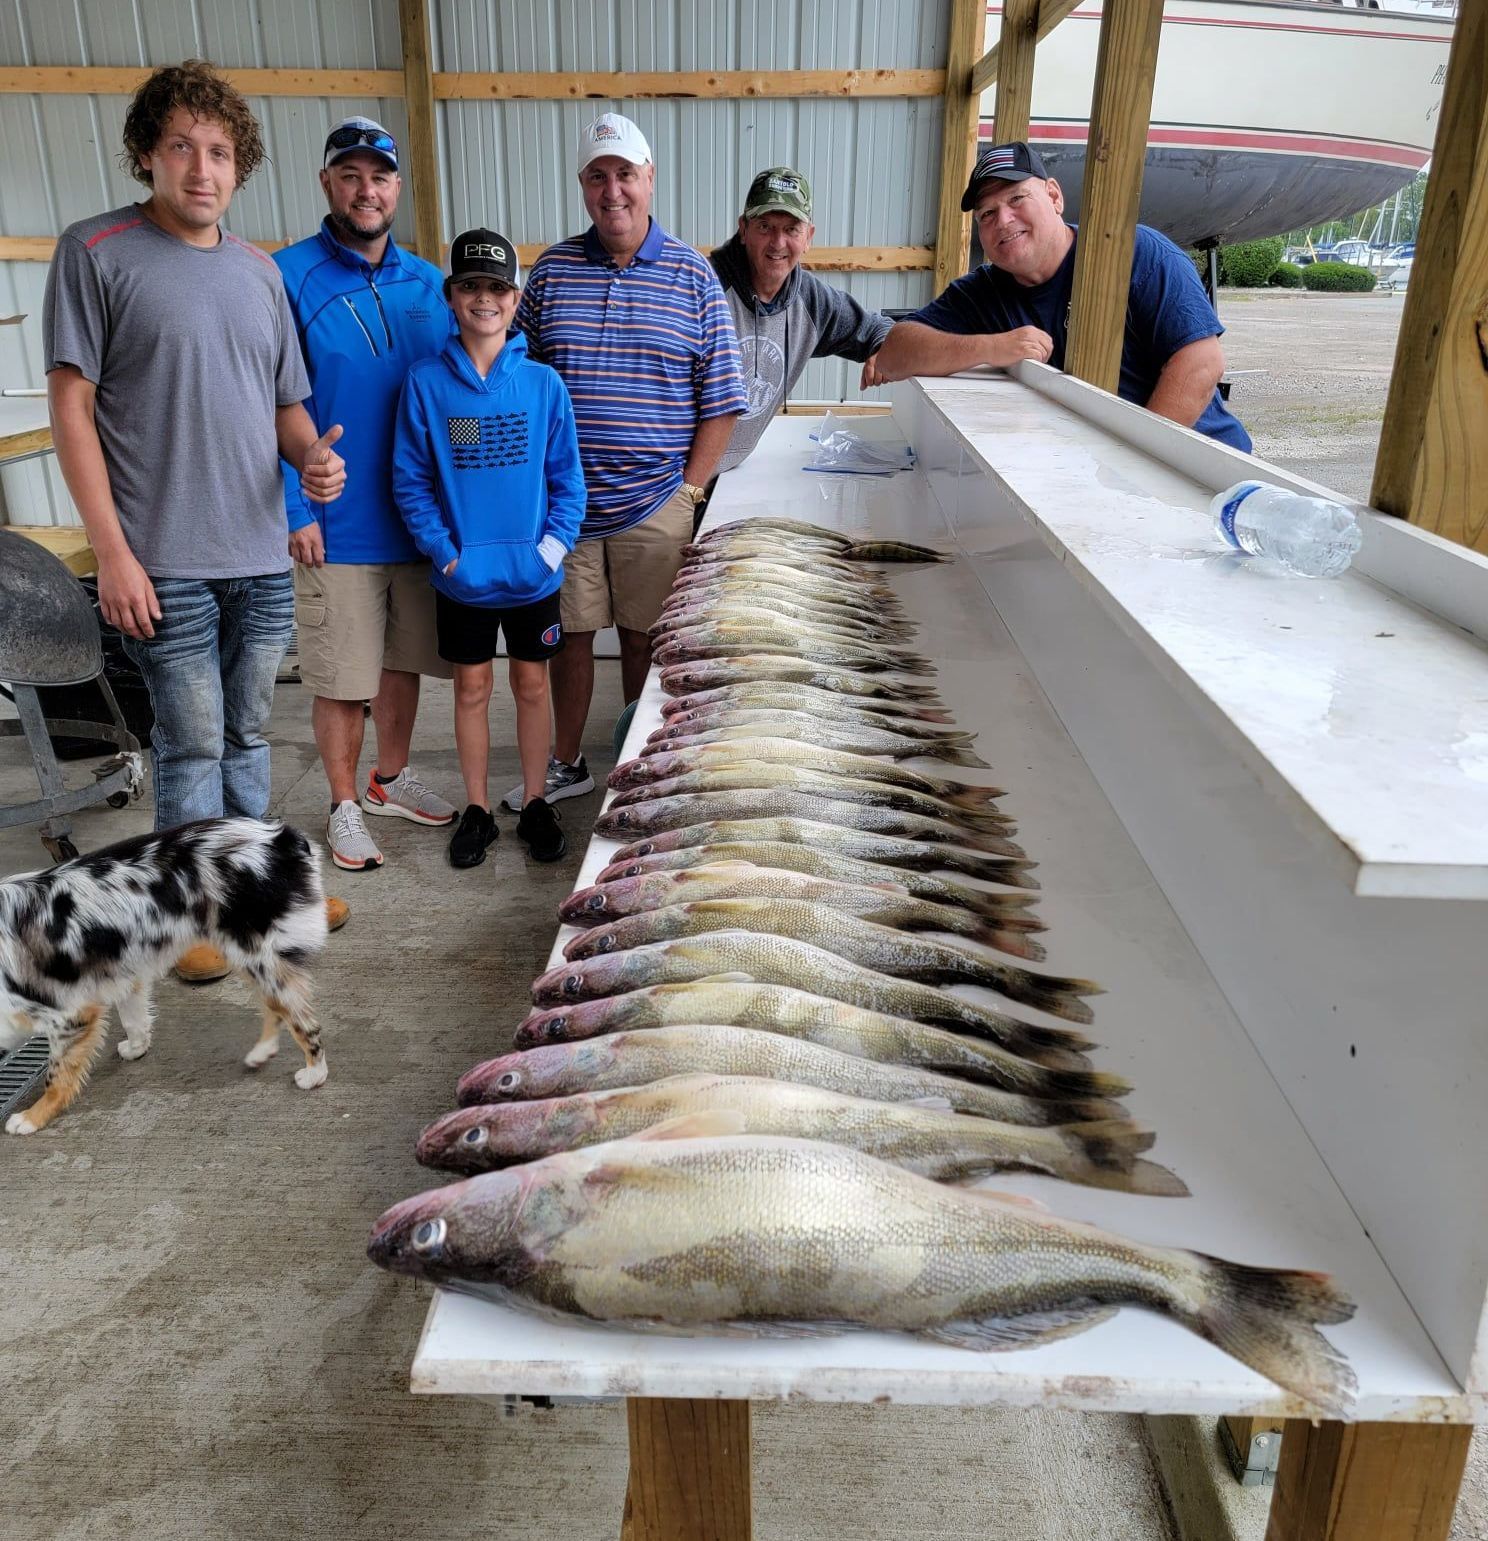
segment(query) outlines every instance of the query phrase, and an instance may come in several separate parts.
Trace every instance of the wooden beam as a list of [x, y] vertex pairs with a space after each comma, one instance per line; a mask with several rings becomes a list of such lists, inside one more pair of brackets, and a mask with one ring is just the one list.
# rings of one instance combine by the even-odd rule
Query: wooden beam
[[[235, 69], [227, 68], [220, 72], [244, 95], [266, 97], [398, 97], [404, 93], [404, 73], [396, 70]], [[101, 67], [45, 67], [11, 66], [0, 69], [0, 94], [34, 94], [131, 95], [155, 66]]]
[[946, 72], [940, 69], [829, 70], [566, 73], [461, 72], [435, 74], [433, 91], [437, 99], [558, 100], [593, 99], [725, 99], [849, 97], [925, 97], [943, 94]]
[[967, 269], [970, 240], [970, 219], [959, 207], [968, 180], [976, 148], [978, 100], [969, 83], [971, 67], [984, 44], [986, 0], [950, 0], [946, 80], [943, 97], [942, 148], [935, 262], [935, 289], [938, 294]]
[[28, 458], [52, 449], [53, 444], [50, 426], [43, 426], [0, 435], [0, 463]]
[[403, 76], [408, 128], [403, 171], [414, 198], [415, 245], [419, 255], [436, 266], [443, 267], [443, 247], [439, 169], [427, 0], [399, 0], [400, 31], [404, 64]]
[[1001, 60], [996, 88], [994, 130], [995, 142], [1026, 141], [1029, 133], [1040, 0], [1005, 0], [998, 46]]
[[[820, 271], [863, 272], [923, 271], [934, 267], [934, 253], [930, 247], [823, 247], [812, 248], [803, 260], [806, 267]], [[57, 238], [0, 236], [0, 261], [51, 261]], [[530, 265], [550, 243], [537, 242], [518, 245], [519, 257], [524, 266]], [[253, 243], [264, 251], [273, 252], [291, 243], [286, 240], [262, 240]], [[696, 248], [706, 256], [711, 247]]]
[[1118, 388], [1135, 233], [1163, 11], [1163, 0], [1106, 0], [1102, 14], [1065, 361], [1065, 371], [1113, 393]]
[[1265, 1541], [1447, 1541], [1472, 1433], [1472, 1426], [1286, 1421]]
[[1484, 483], [1488, 433], [1488, 4], [1461, 7], [1449, 62], [1411, 282], [1407, 288], [1371, 494], [1373, 506], [1488, 552], [1488, 486]]
[[[1083, 0], [1042, 0], [1035, 40], [1040, 42], [1061, 22], [1076, 9]], [[975, 64], [972, 74], [972, 90], [978, 96], [998, 80], [1002, 61], [1000, 42], [986, 52]]]
[[622, 1528], [624, 1541], [748, 1541], [752, 1533], [749, 1402], [632, 1398], [627, 1401], [630, 1471]]

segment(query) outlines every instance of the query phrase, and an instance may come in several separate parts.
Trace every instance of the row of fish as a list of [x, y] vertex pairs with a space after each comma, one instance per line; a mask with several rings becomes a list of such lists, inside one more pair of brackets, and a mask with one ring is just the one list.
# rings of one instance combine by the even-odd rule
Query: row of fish
[[909, 647], [915, 633], [886, 577], [858, 563], [943, 560], [926, 548], [849, 538], [792, 520], [760, 519], [716, 528], [694, 545], [651, 636], [665, 702], [662, 722], [635, 758], [615, 768], [596, 834], [624, 843], [594, 882], [563, 901], [560, 918], [578, 929], [558, 966], [538, 977], [513, 1050], [470, 1069], [457, 1088], [458, 1107], [423, 1131], [417, 1159], [466, 1179], [397, 1205], [378, 1222], [368, 1251], [383, 1266], [537, 1310], [646, 1330], [771, 1335], [893, 1328], [969, 1349], [1024, 1348], [1089, 1329], [1126, 1304], [1161, 1312], [1326, 1411], [1346, 1404], [1353, 1374], [1317, 1328], [1349, 1319], [1354, 1308], [1323, 1275], [1246, 1267], [1192, 1252], [1147, 1246], [1054, 1215], [1028, 1199], [962, 1186], [1010, 1169], [1161, 1198], [1187, 1194], [1179, 1176], [1146, 1158], [1155, 1136], [1123, 1110], [1130, 1084], [1090, 1062], [1093, 982], [1044, 973], [1038, 884], [998, 788], [963, 779], [987, 766], [925, 678], [933, 667]]

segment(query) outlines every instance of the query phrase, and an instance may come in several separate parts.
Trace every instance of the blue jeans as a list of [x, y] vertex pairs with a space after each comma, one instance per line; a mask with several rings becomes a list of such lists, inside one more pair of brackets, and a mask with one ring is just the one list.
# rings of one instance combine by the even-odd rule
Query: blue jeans
[[276, 675], [291, 638], [294, 609], [290, 573], [219, 580], [152, 579], [162, 615], [152, 640], [126, 640], [125, 647], [144, 677], [153, 706], [152, 759], [157, 831], [203, 817], [266, 816], [270, 793], [270, 749], [262, 733], [271, 712]]

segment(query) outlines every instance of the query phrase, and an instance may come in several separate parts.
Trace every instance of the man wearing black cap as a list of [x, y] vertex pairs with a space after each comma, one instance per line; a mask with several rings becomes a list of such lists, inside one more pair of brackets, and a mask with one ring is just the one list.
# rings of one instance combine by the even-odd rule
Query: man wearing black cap
[[[429, 568], [403, 525], [392, 496], [391, 463], [394, 423], [400, 391], [411, 364], [442, 349], [452, 329], [438, 268], [399, 247], [390, 235], [401, 189], [397, 142], [380, 123], [355, 115], [333, 126], [326, 139], [319, 179], [329, 209], [318, 233], [276, 254], [312, 387], [307, 408], [317, 423], [346, 425], [340, 451], [354, 468], [350, 491], [332, 513], [309, 507], [291, 470], [285, 470], [285, 488], [302, 684], [313, 694], [312, 727], [331, 793], [327, 837], [333, 861], [346, 871], [376, 870], [384, 856], [365, 825], [364, 813], [430, 826], [446, 826], [458, 816], [455, 807], [425, 785], [407, 763], [423, 675], [450, 678], [450, 667], [438, 656]], [[377, 750], [359, 801], [358, 764], [364, 737], [363, 702], [370, 699]]]
[[[941, 376], [978, 365], [1006, 367], [1028, 358], [1063, 368], [1078, 229], [1064, 221], [1064, 193], [1028, 144], [1016, 142], [988, 148], [978, 159], [960, 206], [973, 214], [986, 264], [952, 283], [943, 294], [892, 330], [877, 359], [878, 374], [887, 381], [918, 375]], [[1247, 452], [1251, 438], [1225, 405], [1216, 387], [1224, 369], [1220, 323], [1187, 256], [1158, 231], [1137, 225], [1118, 395], [1165, 417]]]

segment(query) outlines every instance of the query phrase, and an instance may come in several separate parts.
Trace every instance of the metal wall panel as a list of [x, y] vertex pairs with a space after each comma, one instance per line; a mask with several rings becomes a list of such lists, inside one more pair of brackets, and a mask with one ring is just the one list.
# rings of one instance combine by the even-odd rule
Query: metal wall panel
[[[699, 244], [717, 244], [733, 230], [746, 188], [757, 170], [779, 162], [798, 166], [813, 180], [819, 246], [934, 245], [941, 105], [938, 98], [506, 102], [437, 103], [444, 235], [489, 222], [522, 243], [558, 240], [586, 224], [574, 172], [574, 149], [580, 129], [602, 110], [626, 111], [646, 132], [657, 160], [656, 216], [677, 236]], [[685, 0], [435, 0], [430, 9], [435, 69], [449, 71], [614, 71], [932, 68], [944, 65], [949, 0], [765, 0], [697, 5]], [[235, 67], [402, 68], [396, 0], [0, 0], [0, 64], [135, 66], [201, 56]], [[0, 235], [54, 235], [73, 221], [141, 197], [141, 188], [116, 164], [126, 97], [0, 96]], [[297, 239], [315, 230], [325, 210], [315, 175], [326, 127], [344, 115], [360, 111], [407, 135], [402, 100], [255, 98], [269, 159], [234, 201], [228, 223], [249, 240]], [[43, 385], [40, 319], [46, 268], [39, 263], [0, 263], [0, 312], [29, 316], [21, 326], [0, 328], [0, 386]], [[76, 521], [52, 459], [0, 471], [0, 517], [47, 523]], [[825, 274], [871, 307], [914, 306], [930, 297], [930, 273]], [[794, 394], [807, 401], [857, 397], [858, 365], [823, 359], [809, 365]], [[411, 199], [405, 198], [394, 236], [412, 239]]]

